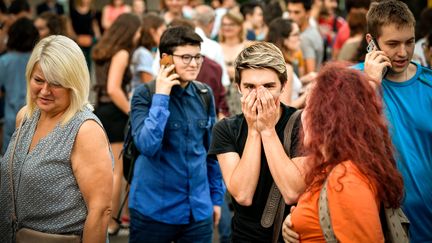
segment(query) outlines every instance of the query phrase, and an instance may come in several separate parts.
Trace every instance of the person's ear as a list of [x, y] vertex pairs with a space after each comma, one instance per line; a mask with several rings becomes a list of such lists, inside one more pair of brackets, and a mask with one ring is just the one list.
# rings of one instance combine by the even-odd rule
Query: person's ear
[[367, 33], [365, 36], [367, 43], [369, 43], [373, 38], [371, 34]]

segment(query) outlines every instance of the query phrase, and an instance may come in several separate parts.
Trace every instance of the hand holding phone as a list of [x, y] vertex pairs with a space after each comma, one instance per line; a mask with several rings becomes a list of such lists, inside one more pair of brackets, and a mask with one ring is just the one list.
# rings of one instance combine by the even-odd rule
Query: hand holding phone
[[[170, 66], [174, 64], [173, 57], [172, 55], [167, 55], [163, 57], [162, 57], [160, 61], [160, 65], [161, 67], [164, 66], [164, 68], [170, 67]], [[174, 70], [170, 72], [167, 76], [171, 75], [171, 74], [175, 73], [175, 69], [172, 69]]]
[[[368, 53], [370, 53], [374, 51], [381, 51], [377, 43], [376, 39], [372, 37], [372, 38], [368, 44], [367, 48], [366, 48]], [[383, 80], [389, 71], [389, 69], [386, 65], [383, 69], [381, 78], [382, 78]]]
[[154, 93], [169, 95], [173, 86], [175, 85], [179, 85], [180, 81], [178, 80], [179, 76], [179, 75], [175, 73], [175, 67], [172, 65], [174, 64], [172, 55], [166, 55], [161, 58], [160, 63], [161, 68], [160, 69], [156, 79], [156, 92]]

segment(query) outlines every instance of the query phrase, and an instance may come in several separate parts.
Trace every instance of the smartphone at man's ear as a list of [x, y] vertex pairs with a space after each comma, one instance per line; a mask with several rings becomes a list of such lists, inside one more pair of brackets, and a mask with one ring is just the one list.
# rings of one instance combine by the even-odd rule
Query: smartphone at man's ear
[[[377, 42], [377, 41], [373, 36], [368, 44], [367, 48], [366, 48], [368, 53], [369, 53], [375, 50], [381, 50], [378, 45]], [[385, 77], [389, 71], [389, 69], [386, 65], [386, 67], [384, 67], [382, 74], [382, 78], [386, 78]]]

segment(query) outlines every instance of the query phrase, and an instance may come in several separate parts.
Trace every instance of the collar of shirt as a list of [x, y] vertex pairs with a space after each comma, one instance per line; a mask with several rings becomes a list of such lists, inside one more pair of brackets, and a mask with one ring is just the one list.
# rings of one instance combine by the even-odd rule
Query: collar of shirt
[[194, 96], [197, 94], [193, 91], [195, 91], [191, 84], [192, 81], [189, 81], [188, 85], [184, 88], [183, 88], [179, 85], [174, 85], [171, 91], [171, 95], [173, 95], [179, 98], [180, 98], [185, 94], [189, 95], [190, 96]]

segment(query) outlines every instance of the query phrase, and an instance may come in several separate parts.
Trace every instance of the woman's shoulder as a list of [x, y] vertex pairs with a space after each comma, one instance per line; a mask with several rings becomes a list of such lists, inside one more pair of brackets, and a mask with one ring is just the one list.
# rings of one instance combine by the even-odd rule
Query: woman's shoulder
[[328, 180], [330, 185], [335, 188], [340, 188], [346, 186], [355, 185], [353, 186], [360, 185], [370, 187], [370, 189], [373, 189], [372, 183], [368, 178], [359, 168], [353, 161], [348, 160], [341, 163], [334, 167], [329, 176]]
[[16, 116], [16, 127], [18, 127], [21, 123], [25, 116], [27, 111], [27, 106], [25, 106], [21, 108], [18, 112]]
[[97, 118], [96, 116], [86, 116], [80, 125], [78, 131], [76, 139], [79, 142], [88, 144], [92, 144], [95, 140], [102, 139], [106, 139], [106, 135], [101, 123]]

